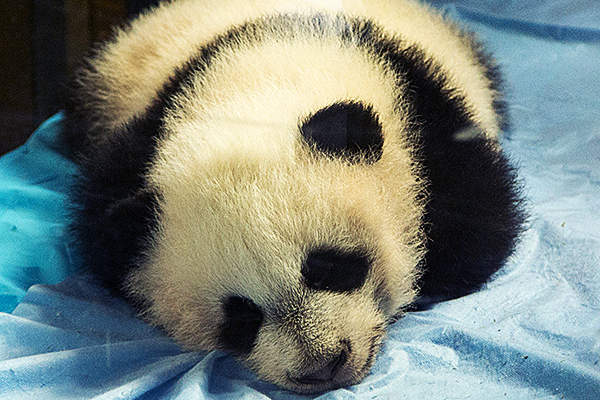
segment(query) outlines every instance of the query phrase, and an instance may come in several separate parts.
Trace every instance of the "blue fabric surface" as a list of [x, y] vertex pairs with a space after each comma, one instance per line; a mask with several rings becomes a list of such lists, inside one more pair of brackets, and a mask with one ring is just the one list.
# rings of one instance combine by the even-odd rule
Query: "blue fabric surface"
[[13, 310], [31, 285], [38, 283], [57, 283], [65, 279], [72, 270], [72, 261], [64, 239], [66, 215], [66, 192], [76, 170], [76, 166], [65, 157], [56, 139], [60, 127], [61, 115], [57, 115], [44, 123], [25, 145], [0, 158], [0, 311], [9, 312]]
[[[495, 53], [505, 72], [513, 125], [502, 144], [520, 165], [532, 216], [530, 226], [518, 250], [505, 269], [481, 292], [437, 305], [429, 310], [411, 313], [390, 328], [388, 341], [370, 374], [360, 385], [315, 396], [324, 399], [583, 399], [600, 399], [600, 39], [600, 3], [595, 1], [549, 1], [458, 0], [436, 2], [476, 31]], [[157, 330], [140, 322], [126, 304], [109, 296], [77, 274], [57, 285], [32, 286], [12, 314], [0, 314], [0, 399], [104, 398], [109, 399], [201, 398], [288, 399], [302, 398], [259, 381], [224, 353], [183, 353]], [[55, 135], [60, 127], [60, 114], [39, 129], [26, 146], [0, 159], [0, 264], [3, 308], [8, 311], [32, 282], [55, 283], [66, 276], [74, 264], [64, 243], [64, 191], [76, 169], [61, 154]]]

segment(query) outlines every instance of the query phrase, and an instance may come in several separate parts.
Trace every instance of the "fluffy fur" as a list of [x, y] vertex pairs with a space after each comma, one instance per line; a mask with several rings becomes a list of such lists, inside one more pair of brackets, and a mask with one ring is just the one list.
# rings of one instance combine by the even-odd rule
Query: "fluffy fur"
[[106, 285], [135, 302], [149, 321], [160, 326], [188, 349], [228, 349], [263, 379], [298, 392], [314, 392], [359, 382], [371, 368], [388, 324], [421, 296], [444, 299], [464, 295], [478, 289], [505, 261], [513, 249], [523, 221], [515, 174], [496, 142], [504, 116], [498, 71], [476, 42], [438, 14], [414, 2], [370, 0], [344, 2], [183, 0], [160, 6], [119, 31], [76, 73], [64, 137], [81, 166], [81, 178], [73, 193], [75, 208], [73, 230], [85, 265]]

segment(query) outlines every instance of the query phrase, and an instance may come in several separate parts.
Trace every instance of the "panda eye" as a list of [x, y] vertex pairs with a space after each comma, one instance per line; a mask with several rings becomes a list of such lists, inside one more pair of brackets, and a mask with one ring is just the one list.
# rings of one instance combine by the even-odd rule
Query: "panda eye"
[[245, 297], [235, 296], [230, 296], [225, 299], [223, 303], [223, 309], [225, 317], [220, 330], [220, 342], [225, 349], [239, 355], [242, 355], [250, 353], [255, 344], [259, 329], [262, 323], [263, 315], [259, 307], [251, 300]]
[[354, 290], [360, 288], [364, 283], [369, 270], [370, 262], [369, 257], [361, 253], [350, 253], [335, 249], [320, 249], [309, 253], [301, 269], [305, 285], [310, 288], [318, 290], [326, 290], [336, 292], [345, 292]]
[[382, 129], [377, 116], [372, 109], [372, 107], [353, 102], [337, 103], [320, 110], [304, 121], [299, 128], [305, 141], [317, 151], [332, 157], [343, 158], [351, 162], [362, 161], [368, 163], [373, 163], [379, 160], [382, 154], [384, 141], [382, 133]]

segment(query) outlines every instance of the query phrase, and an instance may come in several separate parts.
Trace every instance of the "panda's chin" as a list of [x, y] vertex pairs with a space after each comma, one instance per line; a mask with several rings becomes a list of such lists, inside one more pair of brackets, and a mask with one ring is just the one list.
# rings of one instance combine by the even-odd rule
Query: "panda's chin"
[[303, 394], [314, 394], [328, 391], [350, 386], [359, 382], [362, 379], [360, 378], [341, 380], [335, 380], [311, 383], [307, 383], [301, 382], [294, 378], [288, 378], [288, 384], [280, 385], [291, 391]]
[[372, 363], [370, 361], [358, 370], [352, 367], [346, 367], [340, 370], [333, 378], [324, 380], [320, 379], [312, 379], [296, 378], [290, 375], [286, 378], [286, 383], [282, 385], [287, 389], [295, 392], [308, 394], [322, 392], [349, 386], [359, 383], [370, 369]]

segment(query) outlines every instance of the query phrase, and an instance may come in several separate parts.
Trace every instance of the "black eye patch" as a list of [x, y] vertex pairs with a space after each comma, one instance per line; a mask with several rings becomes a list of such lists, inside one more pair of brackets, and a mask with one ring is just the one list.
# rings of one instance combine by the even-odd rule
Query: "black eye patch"
[[305, 260], [301, 270], [305, 285], [310, 288], [317, 290], [324, 290], [336, 292], [347, 292], [360, 288], [364, 283], [370, 267], [370, 261], [369, 257], [361, 253], [356, 253], [346, 252], [336, 249], [320, 249], [310, 252]]
[[224, 349], [238, 355], [245, 355], [251, 352], [255, 344], [259, 330], [263, 320], [263, 315], [259, 307], [251, 300], [245, 297], [235, 296], [230, 296], [225, 299], [223, 303], [223, 309], [225, 318], [221, 326], [219, 340]]
[[331, 157], [344, 158], [351, 162], [356, 162], [360, 160], [369, 164], [378, 161], [382, 155], [384, 139], [382, 133], [382, 129], [377, 116], [371, 107], [355, 102], [345, 102], [334, 104], [320, 110], [302, 122], [300, 128], [303, 139], [316, 150]]

